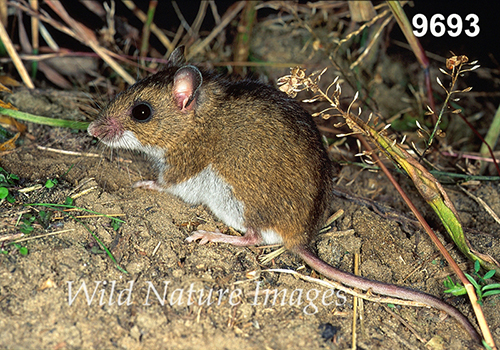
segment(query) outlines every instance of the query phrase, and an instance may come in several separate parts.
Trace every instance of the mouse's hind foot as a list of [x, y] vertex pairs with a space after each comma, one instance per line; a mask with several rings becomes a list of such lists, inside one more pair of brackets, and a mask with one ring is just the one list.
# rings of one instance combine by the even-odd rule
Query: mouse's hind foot
[[214, 242], [227, 243], [238, 246], [252, 246], [257, 245], [262, 243], [262, 237], [252, 229], [248, 229], [244, 236], [235, 236], [221, 233], [218, 229], [216, 232], [212, 232], [201, 230], [194, 231], [191, 236], [187, 237], [185, 241], [192, 242], [200, 239], [200, 244], [205, 244], [209, 242]]

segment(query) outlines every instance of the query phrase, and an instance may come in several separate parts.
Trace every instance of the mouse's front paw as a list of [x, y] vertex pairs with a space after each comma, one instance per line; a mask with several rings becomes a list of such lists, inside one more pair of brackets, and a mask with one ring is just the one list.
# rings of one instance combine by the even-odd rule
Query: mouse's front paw
[[134, 183], [133, 187], [135, 188], [139, 188], [143, 189], [159, 191], [163, 191], [163, 188], [155, 181], [139, 181], [135, 183]]
[[194, 231], [190, 236], [186, 238], [186, 241], [191, 242], [193, 242], [197, 240], [200, 240], [199, 244], [203, 245], [209, 242], [220, 242], [223, 237], [227, 236], [219, 231], [217, 228], [216, 231], [212, 232], [201, 230]]

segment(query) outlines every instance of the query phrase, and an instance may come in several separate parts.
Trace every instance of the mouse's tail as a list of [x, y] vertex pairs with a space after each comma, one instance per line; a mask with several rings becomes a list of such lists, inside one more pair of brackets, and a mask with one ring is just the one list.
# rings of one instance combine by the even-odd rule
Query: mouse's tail
[[476, 342], [481, 342], [481, 337], [469, 321], [460, 311], [436, 297], [425, 293], [394, 285], [371, 280], [342, 271], [326, 263], [310, 250], [306, 247], [300, 247], [292, 250], [296, 253], [312, 268], [326, 277], [346, 285], [350, 287], [357, 288], [364, 291], [370, 290], [374, 293], [387, 296], [408, 300], [417, 301], [436, 308], [447, 313], [456, 319], [468, 332]]

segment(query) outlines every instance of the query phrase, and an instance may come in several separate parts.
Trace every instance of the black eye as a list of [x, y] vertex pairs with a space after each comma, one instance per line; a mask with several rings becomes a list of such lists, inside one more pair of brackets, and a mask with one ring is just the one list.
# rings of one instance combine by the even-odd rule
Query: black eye
[[131, 113], [134, 120], [141, 122], [145, 122], [149, 120], [151, 118], [152, 114], [152, 110], [151, 106], [147, 103], [143, 102], [139, 103], [133, 107]]

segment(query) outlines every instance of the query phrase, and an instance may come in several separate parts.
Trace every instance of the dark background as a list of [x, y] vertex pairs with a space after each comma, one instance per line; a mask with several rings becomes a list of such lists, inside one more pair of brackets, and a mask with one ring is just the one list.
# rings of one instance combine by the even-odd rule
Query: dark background
[[[465, 17], [470, 13], [476, 13], [479, 18], [480, 34], [472, 39], [463, 33], [454, 39], [446, 34], [439, 38], [433, 37], [429, 31], [424, 37], [419, 38], [424, 49], [441, 56], [448, 57], [451, 49], [456, 55], [465, 54], [472, 60], [479, 60], [483, 67], [498, 68], [498, 61], [500, 61], [500, 34], [498, 13], [492, 6], [492, 1], [481, 0], [473, 1], [413, 1], [404, 7], [411, 24], [412, 17], [419, 12], [425, 14], [428, 20], [436, 13], [442, 14], [446, 17], [453, 13], [459, 14], [462, 18], [466, 27]], [[173, 8], [171, 1], [159, 0], [155, 16], [155, 22], [159, 27], [175, 32], [180, 24], [178, 17]], [[66, 1], [65, 5], [71, 15], [94, 28], [100, 28], [105, 25], [102, 20], [88, 10], [77, 1]], [[198, 11], [200, 1], [185, 1], [179, 0], [177, 4], [188, 23], [192, 23]], [[122, 16], [136, 28], [142, 28], [142, 24], [120, 1], [116, 1], [116, 14]], [[209, 32], [213, 29], [215, 23], [208, 8], [201, 30]], [[235, 1], [220, 0], [216, 2], [220, 17]], [[396, 24], [391, 32], [390, 37], [400, 41], [407, 42]], [[146, 12], [148, 7], [148, 1], [135, 1], [136, 5]], [[273, 10], [259, 10], [258, 16], [263, 17], [269, 14]], [[155, 37], [151, 36], [152, 45], [155, 45]], [[303, 4], [308, 1], [298, 1]]]

